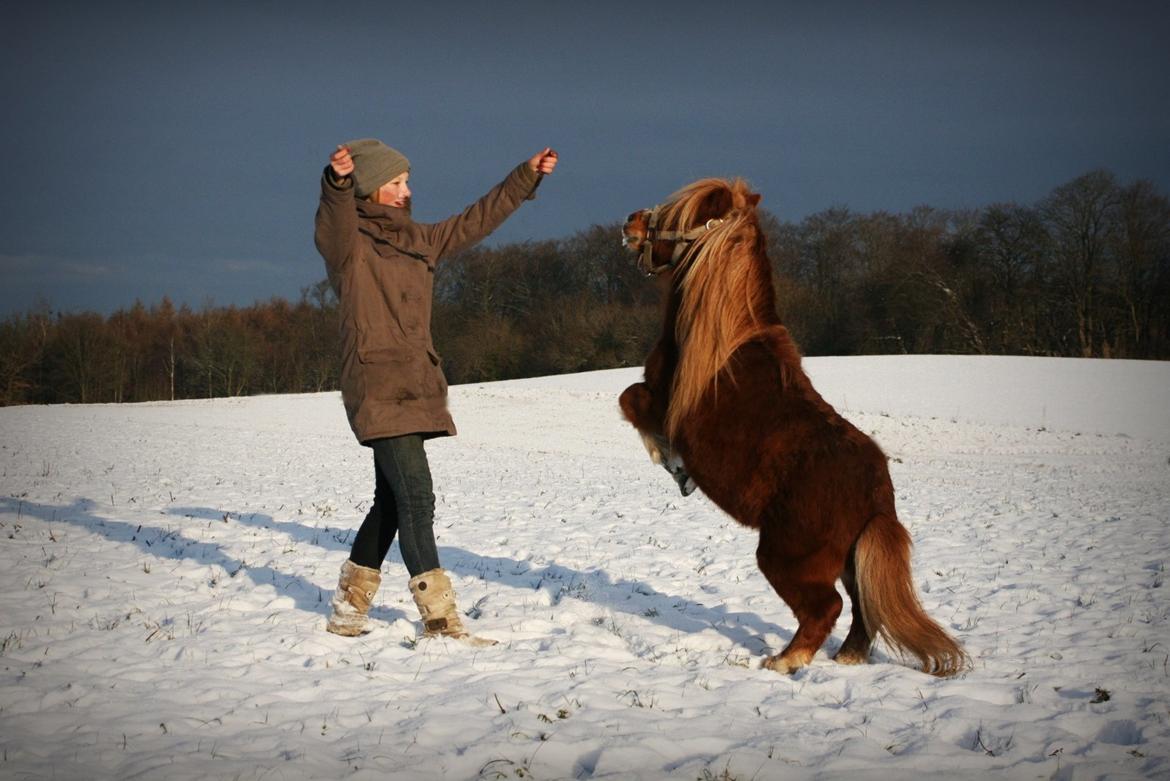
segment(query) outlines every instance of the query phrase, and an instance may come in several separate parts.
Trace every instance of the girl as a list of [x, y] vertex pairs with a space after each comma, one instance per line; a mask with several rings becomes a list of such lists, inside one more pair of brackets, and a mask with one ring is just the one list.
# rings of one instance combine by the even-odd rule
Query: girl
[[380, 568], [396, 535], [410, 578], [409, 587], [421, 615], [426, 636], [450, 636], [476, 645], [496, 642], [473, 637], [463, 628], [449, 578], [440, 565], [433, 532], [434, 496], [424, 440], [457, 433], [447, 407], [447, 384], [432, 342], [430, 324], [435, 264], [445, 255], [467, 247], [487, 236], [526, 200], [532, 199], [542, 177], [554, 171], [558, 155], [548, 147], [513, 169], [501, 183], [461, 213], [436, 224], [415, 223], [411, 217], [410, 163], [400, 152], [375, 139], [360, 139], [338, 146], [323, 173], [314, 238], [339, 301], [342, 365], [340, 383], [345, 410], [358, 441], [374, 450], [375, 490], [373, 503], [354, 540], [350, 556], [342, 566], [327, 631], [352, 637], [366, 631], [368, 609], [380, 583]]

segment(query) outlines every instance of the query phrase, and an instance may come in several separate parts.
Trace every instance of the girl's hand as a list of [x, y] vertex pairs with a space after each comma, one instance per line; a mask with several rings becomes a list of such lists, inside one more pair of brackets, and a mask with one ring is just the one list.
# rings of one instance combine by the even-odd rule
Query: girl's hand
[[535, 172], [539, 174], [551, 174], [556, 167], [558, 156], [554, 149], [546, 148], [531, 158], [528, 162], [529, 167]]
[[339, 145], [336, 151], [330, 156], [330, 164], [335, 176], [339, 179], [349, 175], [354, 171], [354, 165], [348, 147], [343, 145]]

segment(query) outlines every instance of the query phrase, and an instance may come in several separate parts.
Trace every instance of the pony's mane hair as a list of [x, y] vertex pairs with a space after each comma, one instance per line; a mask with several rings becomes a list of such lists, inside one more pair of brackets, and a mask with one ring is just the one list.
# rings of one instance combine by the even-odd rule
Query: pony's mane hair
[[756, 210], [759, 199], [740, 178], [731, 182], [721, 179], [702, 179], [683, 188], [669, 198], [663, 212], [663, 226], [685, 231], [696, 226], [701, 209], [712, 204], [726, 204], [726, 210], [714, 217], [724, 220], [697, 238], [674, 273], [681, 292], [674, 332], [680, 354], [666, 419], [666, 434], [672, 437], [684, 417], [699, 404], [737, 348], [756, 337], [776, 321], [774, 297]]

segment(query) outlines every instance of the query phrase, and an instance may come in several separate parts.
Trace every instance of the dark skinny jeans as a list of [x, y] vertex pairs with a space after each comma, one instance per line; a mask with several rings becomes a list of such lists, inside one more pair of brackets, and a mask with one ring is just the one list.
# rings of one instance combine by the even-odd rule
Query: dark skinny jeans
[[376, 483], [374, 501], [353, 542], [350, 558], [355, 564], [380, 570], [396, 534], [403, 561], [411, 577], [440, 566], [433, 530], [435, 500], [431, 474], [421, 435], [408, 435], [375, 440], [370, 443], [374, 453]]

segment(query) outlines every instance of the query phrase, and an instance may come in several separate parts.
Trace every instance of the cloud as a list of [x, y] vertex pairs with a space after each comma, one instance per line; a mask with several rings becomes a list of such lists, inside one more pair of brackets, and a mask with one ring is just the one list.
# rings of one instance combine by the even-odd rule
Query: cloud
[[73, 261], [61, 261], [57, 266], [56, 270], [64, 276], [84, 277], [88, 278], [113, 276], [125, 273], [127, 269], [123, 266], [116, 266], [97, 263], [89, 263]]
[[12, 255], [0, 254], [0, 272], [7, 276], [44, 270], [43, 259], [35, 255], [28, 254], [24, 255]]
[[166, 296], [173, 302], [197, 307], [212, 301], [219, 305], [246, 305], [276, 296], [295, 301], [302, 290], [322, 277], [324, 269], [314, 262], [295, 260], [276, 260], [244, 256], [201, 259], [154, 251], [148, 254], [100, 255], [88, 258], [70, 254], [0, 253], [0, 317], [27, 311], [42, 301], [59, 311], [94, 311], [106, 314], [140, 301], [150, 306]]
[[58, 282], [110, 277], [126, 273], [128, 269], [124, 264], [90, 261], [79, 259], [32, 254], [0, 255], [0, 272], [7, 277], [34, 277], [52, 282]]
[[284, 275], [289, 273], [291, 267], [287, 264], [282, 264], [266, 260], [256, 259], [220, 259], [210, 263], [214, 268], [225, 273], [242, 274], [275, 274]]

